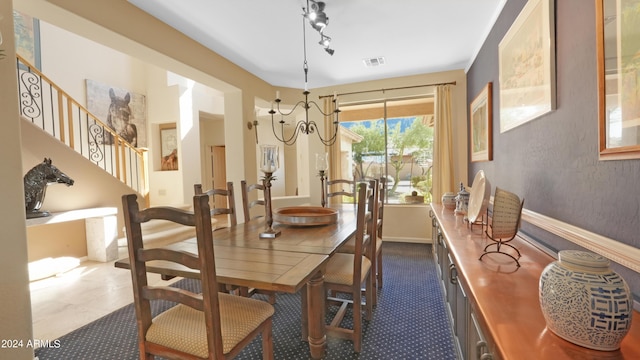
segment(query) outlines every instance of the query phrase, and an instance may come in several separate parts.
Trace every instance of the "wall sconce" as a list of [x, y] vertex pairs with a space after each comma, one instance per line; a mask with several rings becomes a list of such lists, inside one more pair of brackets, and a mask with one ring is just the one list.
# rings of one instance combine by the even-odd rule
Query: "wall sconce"
[[260, 110], [256, 109], [254, 111], [254, 120], [252, 121], [247, 122], [247, 128], [250, 130], [254, 129], [255, 133], [256, 144], [258, 144], [258, 132], [257, 128], [258, 124], [259, 124], [257, 120], [258, 112]]

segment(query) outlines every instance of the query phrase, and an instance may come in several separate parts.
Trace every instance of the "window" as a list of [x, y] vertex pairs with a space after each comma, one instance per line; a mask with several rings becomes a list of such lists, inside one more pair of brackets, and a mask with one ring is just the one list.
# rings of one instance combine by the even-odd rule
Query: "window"
[[416, 99], [387, 101], [380, 103], [341, 106], [341, 148], [343, 177], [355, 176], [359, 181], [376, 178], [384, 178], [387, 182], [386, 202], [398, 204], [409, 203], [431, 203], [431, 179], [433, 144], [433, 97]]

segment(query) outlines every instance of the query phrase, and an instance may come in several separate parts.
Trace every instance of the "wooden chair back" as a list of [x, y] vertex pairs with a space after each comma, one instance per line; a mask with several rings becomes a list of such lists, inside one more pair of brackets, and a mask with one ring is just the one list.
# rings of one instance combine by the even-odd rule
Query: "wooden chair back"
[[356, 214], [357, 218], [355, 238], [353, 282], [354, 286], [360, 287], [361, 277], [362, 256], [365, 255], [369, 258], [370, 252], [366, 249], [371, 247], [367, 245], [370, 244], [369, 225], [372, 214], [368, 210], [368, 199], [371, 193], [365, 184], [363, 183], [357, 188], [357, 207]]
[[237, 224], [237, 212], [235, 206], [235, 202], [234, 191], [232, 182], [227, 182], [227, 189], [217, 189], [203, 190], [201, 184], [194, 184], [194, 192], [196, 195], [203, 194], [208, 195], [215, 203], [215, 196], [222, 196], [226, 197], [227, 203], [227, 207], [216, 207], [210, 210], [211, 216], [227, 214], [228, 216], [229, 226], [233, 226]]
[[[139, 350], [141, 354], [179, 354], [181, 353], [161, 345], [152, 343], [146, 340], [148, 330], [152, 323], [151, 300], [164, 299], [191, 307], [205, 313], [208, 348], [218, 353], [216, 358], [223, 358], [222, 351], [223, 347], [221, 331], [215, 263], [209, 202], [209, 197], [205, 195], [196, 195], [193, 200], [194, 212], [168, 207], [155, 207], [139, 210], [136, 194], [130, 194], [122, 197], [134, 294], [134, 301], [138, 327]], [[162, 219], [186, 226], [196, 227], [198, 250], [197, 255], [160, 248], [145, 249], [143, 245], [143, 236], [141, 224], [154, 219]], [[201, 275], [202, 295], [185, 290], [167, 286], [149, 286], [147, 278], [147, 262], [157, 260], [173, 262], [200, 271]]]
[[325, 204], [328, 206], [330, 203], [329, 199], [340, 196], [347, 196], [352, 198], [354, 202], [354, 206], [357, 202], [356, 191], [357, 184], [355, 177], [352, 179], [343, 179], [325, 180]]
[[[362, 345], [362, 331], [363, 327], [362, 314], [362, 296], [364, 287], [366, 319], [371, 320], [374, 304], [372, 291], [373, 287], [372, 260], [372, 249], [375, 245], [375, 239], [369, 231], [375, 232], [375, 219], [373, 214], [368, 211], [367, 199], [371, 199], [375, 203], [378, 199], [377, 187], [369, 188], [368, 183], [358, 183], [357, 187], [356, 220], [356, 231], [354, 237], [354, 253], [337, 253], [333, 254], [327, 266], [325, 277], [325, 287], [331, 294], [346, 293], [351, 295], [350, 299], [332, 296], [327, 297], [327, 303], [340, 306], [330, 323], [326, 328], [328, 335], [334, 335], [344, 338], [351, 339], [354, 343], [354, 350], [360, 353]], [[348, 305], [352, 306], [352, 329], [341, 327]], [[349, 265], [353, 265], [350, 281], [344, 281], [347, 275], [346, 270]], [[372, 209], [377, 213], [373, 204]]]
[[381, 177], [379, 181], [379, 202], [378, 215], [379, 223], [377, 232], [377, 236], [382, 239], [383, 223], [384, 209], [385, 197], [387, 194], [387, 186], [386, 177]]
[[376, 253], [376, 241], [378, 236], [380, 203], [379, 194], [379, 180], [375, 179], [369, 181], [367, 189], [367, 226], [366, 231], [370, 241], [366, 245], [364, 252], [367, 257], [373, 261]]
[[[170, 207], [152, 207], [140, 211], [136, 194], [122, 196], [122, 198], [134, 295], [140, 359], [153, 359], [155, 355], [172, 359], [228, 359], [237, 355], [261, 333], [262, 340], [263, 360], [273, 360], [272, 323], [273, 307], [265, 302], [219, 293], [216, 271], [209, 196], [205, 194], [194, 195], [192, 212]], [[153, 248], [145, 249], [141, 224], [154, 219], [160, 219], [195, 228], [197, 245], [197, 254], [165, 248]], [[200, 293], [169, 286], [153, 286], [148, 284], [147, 263], [156, 261], [168, 262], [200, 271]], [[153, 317], [151, 310], [151, 301], [165, 300], [178, 304]], [[225, 316], [224, 322], [220, 314]]]
[[[264, 216], [264, 208], [265, 204], [264, 197], [260, 198], [261, 195], [263, 195], [264, 188], [264, 184], [255, 184], [247, 185], [247, 181], [243, 180], [241, 182], [241, 187], [243, 204], [244, 216], [245, 222]], [[262, 206], [262, 212], [252, 216], [251, 215], [252, 208], [257, 206]], [[251, 196], [251, 192], [255, 190], [258, 198], [254, 200], [250, 200]]]

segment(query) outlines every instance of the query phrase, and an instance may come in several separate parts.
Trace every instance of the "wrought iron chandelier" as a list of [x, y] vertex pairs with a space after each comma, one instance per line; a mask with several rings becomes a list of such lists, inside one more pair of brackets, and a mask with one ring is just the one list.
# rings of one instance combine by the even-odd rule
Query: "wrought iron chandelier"
[[[303, 65], [304, 75], [304, 101], [299, 101], [290, 112], [280, 110], [280, 105], [281, 101], [279, 91], [276, 92], [275, 109], [272, 102], [272, 107], [269, 112], [271, 115], [273, 133], [277, 140], [287, 145], [294, 145], [300, 133], [308, 134], [312, 133], [316, 133], [321, 141], [326, 146], [330, 146], [334, 144], [337, 139], [338, 128], [339, 124], [339, 115], [338, 100], [335, 92], [333, 98], [333, 111], [325, 113], [316, 102], [307, 100], [310, 93], [308, 89], [308, 68], [306, 46], [306, 31], [305, 20], [309, 21], [310, 26], [317, 31], [321, 37], [319, 44], [324, 46], [325, 50], [329, 55], [333, 55], [334, 50], [329, 47], [331, 38], [324, 34], [329, 19], [324, 12], [325, 4], [326, 3], [312, 0], [307, 0], [307, 7], [303, 9], [303, 41], [304, 61]], [[321, 135], [316, 122], [309, 120], [309, 110], [313, 105], [324, 117], [335, 115], [330, 135], [326, 138]], [[305, 116], [304, 120], [299, 120], [295, 126], [292, 134], [288, 138], [284, 133], [285, 117], [291, 115], [300, 105], [305, 111]], [[276, 130], [276, 121], [273, 116], [276, 114], [281, 114], [280, 127], [280, 135]]]

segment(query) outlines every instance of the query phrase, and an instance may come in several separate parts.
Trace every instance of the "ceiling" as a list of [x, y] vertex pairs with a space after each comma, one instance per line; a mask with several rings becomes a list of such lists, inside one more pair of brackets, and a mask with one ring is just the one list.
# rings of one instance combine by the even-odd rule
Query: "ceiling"
[[[331, 47], [336, 52], [331, 57], [318, 42], [321, 37], [308, 23], [304, 24], [307, 38], [308, 85], [310, 89], [356, 82], [468, 68], [476, 55], [507, 0], [338, 0], [326, 0], [325, 12], [330, 19], [324, 33], [332, 38]], [[303, 55], [303, 7], [307, 7], [306, 0], [180, 0], [127, 0], [133, 4], [272, 85], [296, 88], [304, 88]], [[373, 67], [365, 67], [363, 59], [384, 57], [385, 64]]]

